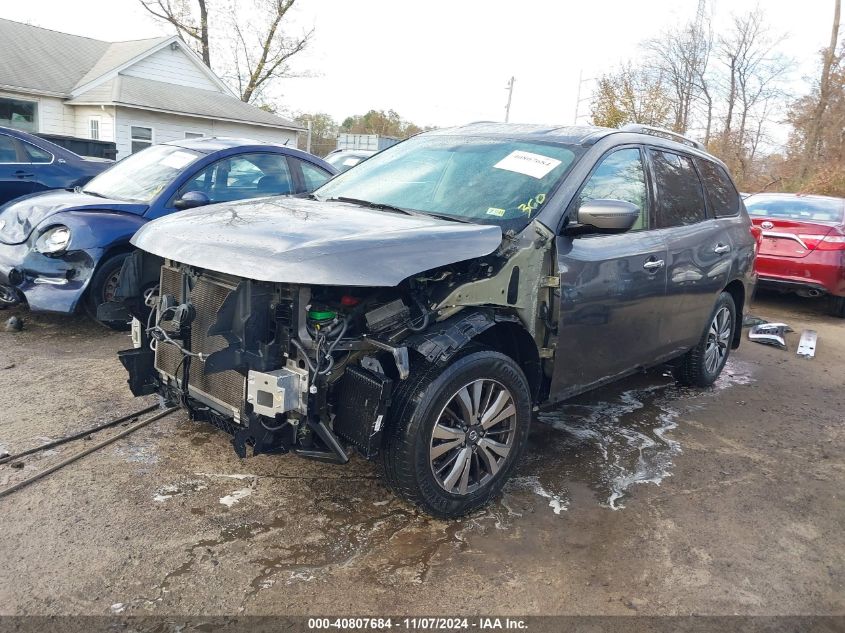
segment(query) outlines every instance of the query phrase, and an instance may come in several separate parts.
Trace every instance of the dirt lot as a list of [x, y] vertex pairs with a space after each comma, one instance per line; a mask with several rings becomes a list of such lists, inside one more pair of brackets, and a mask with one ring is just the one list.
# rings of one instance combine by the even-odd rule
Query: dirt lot
[[[681, 390], [659, 371], [601, 390], [541, 416], [533, 428], [529, 456], [503, 497], [487, 510], [457, 523], [432, 520], [396, 500], [378, 481], [374, 466], [357, 458], [345, 467], [318, 464], [290, 456], [237, 459], [225, 434], [175, 414], [0, 502], [0, 614], [377, 614], [386, 612], [427, 614], [845, 614], [845, 435], [843, 431], [845, 324], [825, 316], [821, 303], [763, 296], [751, 310], [759, 316], [788, 321], [795, 329], [788, 352], [744, 341], [716, 387], [707, 391]], [[146, 405], [130, 396], [114, 351], [130, 346], [126, 335], [108, 332], [82, 318], [70, 319], [6, 310], [0, 317], [18, 313], [27, 321], [23, 333], [0, 333], [0, 450], [15, 452]], [[26, 461], [22, 470], [0, 465], [0, 487], [40, 470], [84, 445], [80, 442]], [[794, 354], [801, 328], [819, 331], [817, 358], [805, 361]]]

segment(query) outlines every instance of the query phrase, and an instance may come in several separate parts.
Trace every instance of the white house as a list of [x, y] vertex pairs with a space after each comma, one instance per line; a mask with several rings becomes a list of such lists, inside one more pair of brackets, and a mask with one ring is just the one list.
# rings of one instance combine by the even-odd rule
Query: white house
[[155, 143], [204, 135], [242, 137], [296, 146], [297, 132], [302, 128], [290, 121], [240, 101], [227, 87], [178, 36], [120, 42], [108, 42], [58, 32], [0, 19], [0, 125], [29, 131], [115, 141], [119, 159]]

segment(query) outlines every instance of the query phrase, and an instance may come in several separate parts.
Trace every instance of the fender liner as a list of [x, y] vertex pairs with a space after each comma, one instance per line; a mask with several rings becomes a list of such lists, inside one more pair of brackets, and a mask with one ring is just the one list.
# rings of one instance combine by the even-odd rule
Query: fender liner
[[496, 313], [493, 309], [479, 308], [464, 310], [460, 313], [435, 324], [424, 332], [413, 335], [406, 340], [407, 346], [418, 352], [430, 363], [441, 362], [446, 362], [478, 335], [492, 327], [498, 322], [507, 321], [518, 321], [517, 317]]

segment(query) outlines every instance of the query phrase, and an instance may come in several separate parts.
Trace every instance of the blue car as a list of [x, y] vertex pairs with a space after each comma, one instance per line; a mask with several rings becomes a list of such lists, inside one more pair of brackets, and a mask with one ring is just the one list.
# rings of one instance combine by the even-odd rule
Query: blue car
[[0, 205], [19, 197], [52, 189], [70, 189], [85, 185], [88, 181], [115, 163], [106, 159], [82, 157], [55, 144], [28, 133], [0, 126]]
[[[126, 158], [75, 191], [55, 191], [27, 196], [0, 206], [0, 303], [13, 304], [25, 301], [31, 310], [70, 313], [81, 307], [95, 318], [97, 305], [112, 300], [123, 260], [131, 253], [130, 237], [146, 222], [177, 211], [215, 203], [270, 196], [311, 192], [337, 173], [335, 168], [317, 157], [292, 148], [240, 139], [200, 138], [156, 145]], [[126, 325], [119, 321], [108, 321], [104, 324], [117, 328]]]

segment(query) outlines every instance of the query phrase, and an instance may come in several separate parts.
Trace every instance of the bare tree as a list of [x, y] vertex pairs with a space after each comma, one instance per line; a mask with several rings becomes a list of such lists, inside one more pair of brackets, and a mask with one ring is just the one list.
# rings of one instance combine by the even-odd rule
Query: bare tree
[[250, 102], [260, 95], [263, 89], [274, 79], [291, 76], [289, 63], [290, 58], [305, 49], [314, 33], [314, 28], [298, 36], [287, 36], [282, 27], [285, 16], [295, 3], [295, 0], [260, 0], [256, 3], [257, 13], [265, 18], [263, 24], [242, 25], [233, 12], [231, 21], [235, 37], [232, 48], [239, 92], [243, 101]]
[[[724, 116], [722, 120], [719, 152], [736, 172], [740, 180], [749, 173], [749, 164], [754, 139], [762, 139], [768, 118], [762, 114], [772, 112], [774, 104], [785, 99], [786, 95], [782, 88], [784, 76], [790, 66], [790, 62], [774, 50], [779, 40], [771, 35], [764, 23], [762, 12], [759, 8], [747, 14], [734, 17], [732, 27], [720, 38], [716, 54], [724, 69], [722, 84], [724, 105]], [[754, 133], [754, 121], [759, 124], [759, 133]]]
[[185, 40], [193, 43], [207, 66], [211, 67], [212, 50], [217, 58], [222, 50], [228, 53], [224, 58], [232, 60], [230, 65], [224, 65], [217, 69], [219, 73], [236, 85], [241, 99], [246, 102], [254, 102], [274, 80], [291, 76], [290, 59], [306, 48], [314, 33], [314, 28], [297, 35], [289, 35], [285, 28], [296, 0], [255, 0], [250, 7], [243, 2], [232, 3], [228, 10], [223, 8], [224, 0], [216, 4], [208, 0], [139, 0], [142, 6], [158, 19], [173, 26]]
[[811, 165], [818, 157], [820, 152], [822, 124], [830, 101], [830, 95], [833, 88], [831, 84], [832, 70], [837, 61], [836, 56], [840, 25], [841, 5], [841, 0], [834, 0], [834, 15], [829, 46], [823, 53], [822, 72], [818, 92], [818, 98], [810, 124], [806, 139], [806, 143], [801, 162], [799, 178], [806, 178]]
[[647, 66], [660, 74], [668, 88], [673, 116], [672, 128], [679, 133], [686, 133], [690, 126], [694, 103], [704, 94], [710, 103], [708, 119], [712, 117], [712, 101], [706, 83], [706, 75], [712, 44], [709, 21], [706, 15], [706, 0], [699, 0], [696, 18], [678, 29], [665, 31], [658, 36], [645, 42], [645, 47], [651, 54], [651, 59], [646, 61]]
[[206, 0], [196, 0], [200, 19], [195, 19], [192, 10], [189, 5], [189, 0], [140, 0], [141, 5], [150, 13], [157, 18], [170, 24], [176, 28], [177, 32], [189, 41], [193, 41], [197, 47], [197, 51], [207, 66], [211, 67], [211, 57], [210, 50], [208, 9]]

